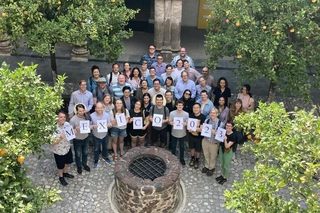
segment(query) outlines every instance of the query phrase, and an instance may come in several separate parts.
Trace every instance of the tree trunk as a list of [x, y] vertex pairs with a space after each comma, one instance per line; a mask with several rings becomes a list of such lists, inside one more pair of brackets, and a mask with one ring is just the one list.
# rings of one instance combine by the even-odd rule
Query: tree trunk
[[55, 43], [52, 43], [51, 45], [50, 56], [51, 62], [52, 78], [53, 86], [55, 85], [57, 76], [57, 67], [56, 63], [55, 50], [54, 52], [55, 48]]
[[271, 103], [274, 99], [275, 95], [275, 88], [276, 84], [274, 82], [270, 82], [268, 96], [267, 103]]

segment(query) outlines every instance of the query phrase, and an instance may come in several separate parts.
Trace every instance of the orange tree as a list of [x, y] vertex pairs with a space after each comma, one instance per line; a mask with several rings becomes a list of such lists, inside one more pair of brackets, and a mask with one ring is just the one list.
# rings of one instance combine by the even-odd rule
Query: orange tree
[[57, 81], [54, 87], [44, 84], [36, 73], [36, 65], [26, 66], [22, 65], [12, 72], [7, 65], [3, 64], [0, 68], [0, 106], [1, 110], [0, 117], [0, 197], [0, 212], [40, 212], [43, 205], [50, 204], [59, 199], [56, 190], [45, 190], [39, 187], [34, 187], [31, 180], [26, 175], [27, 169], [23, 162], [26, 155], [40, 153], [42, 144], [50, 142], [54, 131], [56, 120], [56, 111], [61, 107], [63, 102], [61, 97], [63, 89], [63, 81], [65, 77], [58, 76]]
[[243, 150], [253, 152], [256, 158], [256, 163], [253, 170], [249, 170], [245, 171], [241, 182], [235, 182], [232, 189], [226, 190], [224, 194], [226, 198], [226, 207], [240, 212], [266, 212], [270, 213], [301, 212], [311, 213], [319, 212], [320, 206], [320, 184], [319, 180], [320, 170], [320, 122], [319, 117], [315, 116], [313, 111], [307, 112], [303, 110], [291, 112], [286, 112], [283, 103], [272, 103], [270, 104], [260, 103], [258, 111], [248, 114], [243, 114], [236, 117], [235, 122], [237, 127], [243, 127], [245, 132], [253, 132], [252, 137], [252, 141], [245, 144]]
[[126, 8], [123, 0], [28, 0], [1, 0], [0, 7], [2, 10], [0, 21], [0, 33], [7, 33], [10, 37], [13, 44], [17, 47], [22, 37], [25, 45], [41, 55], [50, 53], [53, 78], [53, 82], [57, 73], [57, 69], [55, 57], [55, 47], [58, 42], [65, 42], [81, 46], [87, 41], [87, 46], [91, 54], [100, 57], [104, 57], [109, 62], [114, 62], [123, 51], [123, 45], [122, 40], [131, 36], [133, 32], [124, 29], [130, 19], [134, 17], [136, 11]]
[[218, 58], [225, 56], [234, 57], [234, 61], [240, 66], [235, 71], [236, 77], [240, 76], [243, 81], [255, 82], [260, 78], [267, 78], [270, 82], [268, 102], [272, 101], [276, 91], [280, 92], [284, 95], [288, 94], [301, 96], [306, 99], [310, 99], [310, 88], [313, 86], [319, 87], [319, 66], [320, 60], [319, 53], [320, 45], [319, 41], [320, 37], [319, 23], [320, 19], [320, 12], [319, 14], [320, 3], [316, 0], [257, 0], [253, 1], [247, 0], [207, 0], [214, 5], [212, 16], [213, 18], [209, 20], [205, 44], [206, 52], [210, 57], [207, 63], [209, 67], [215, 68]]

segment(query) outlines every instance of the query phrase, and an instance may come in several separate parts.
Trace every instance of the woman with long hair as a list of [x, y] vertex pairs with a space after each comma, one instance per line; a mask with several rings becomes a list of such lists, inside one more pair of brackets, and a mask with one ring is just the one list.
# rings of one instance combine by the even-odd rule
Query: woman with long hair
[[139, 88], [136, 90], [136, 94], [135, 95], [137, 99], [142, 101], [143, 103], [143, 95], [148, 92], [149, 88], [148, 85], [148, 81], [146, 80], [141, 80], [141, 84]]
[[242, 101], [242, 106], [245, 113], [246, 111], [246, 113], [251, 111], [254, 110], [254, 99], [252, 97], [251, 90], [251, 86], [248, 84], [244, 84], [242, 88], [241, 93], [238, 94], [237, 99], [241, 99]]
[[224, 97], [220, 97], [219, 100], [219, 104], [216, 108], [218, 109], [218, 117], [222, 123], [223, 122], [225, 125], [227, 122], [229, 113], [229, 109], [225, 104], [226, 101]]
[[230, 104], [231, 92], [230, 88], [228, 86], [228, 82], [226, 78], [222, 77], [218, 79], [217, 86], [213, 91], [212, 98], [212, 100], [215, 107], [219, 106], [219, 103], [220, 97], [224, 97], [225, 101], [224, 105], [228, 107], [229, 107]]
[[110, 116], [110, 110], [111, 112], [114, 108], [113, 100], [110, 94], [106, 94], [103, 96], [102, 105], [103, 103], [103, 108], [105, 112], [109, 113]]
[[124, 62], [123, 65], [123, 69], [122, 74], [126, 75], [125, 76], [126, 82], [128, 82], [130, 78], [131, 72], [131, 67], [129, 62]]
[[183, 94], [182, 98], [179, 100], [181, 100], [185, 103], [184, 104], [183, 110], [189, 113], [190, 115], [192, 112], [192, 108], [195, 102], [196, 101], [192, 98], [191, 97], [192, 93], [191, 95], [191, 90], [187, 89], [186, 89]]
[[165, 83], [163, 87], [161, 88], [164, 88], [167, 92], [168, 90], [172, 92], [174, 98], [174, 94], [175, 86], [173, 85], [174, 83], [173, 78], [169, 76], [168, 76], [165, 81]]
[[140, 89], [140, 84], [142, 75], [140, 69], [138, 67], [134, 67], [131, 72], [129, 81], [128, 81], [132, 87], [134, 91], [134, 95], [135, 93], [135, 92], [139, 87]]
[[[151, 98], [150, 94], [149, 93], [145, 93], [144, 95], [143, 93], [142, 102], [143, 116], [145, 119], [145, 123], [147, 122], [146, 119], [149, 120], [150, 110], [152, 105]], [[147, 139], [148, 141], [147, 140], [148, 145], [150, 144], [151, 140], [151, 125], [148, 125], [147, 128]]]
[[[124, 139], [127, 135], [126, 131], [128, 120], [129, 122], [130, 115], [128, 110], [124, 108], [124, 107], [123, 103], [121, 99], [117, 99], [115, 102], [115, 106], [113, 110], [110, 112], [110, 116], [112, 125], [111, 134], [112, 142], [112, 146], [114, 153], [114, 159], [112, 160], [116, 161], [118, 160], [117, 145], [118, 140], [119, 142], [120, 152], [120, 156], [121, 158], [124, 154]], [[116, 117], [122, 115], [120, 114], [124, 114], [125, 118], [125, 125], [120, 126], [118, 125]]]
[[[129, 133], [131, 137], [131, 144], [132, 148], [136, 147], [138, 141], [141, 147], [144, 146], [145, 139], [146, 133], [147, 135], [147, 130], [146, 130], [149, 125], [150, 122], [149, 121], [143, 114], [142, 106], [142, 102], [139, 100], [137, 100], [134, 105], [134, 109], [132, 109], [129, 111], [130, 115], [129, 123], [131, 124], [130, 126], [131, 128], [130, 133]], [[141, 117], [143, 122], [142, 127], [141, 129], [134, 129], [133, 127], [134, 117]]]

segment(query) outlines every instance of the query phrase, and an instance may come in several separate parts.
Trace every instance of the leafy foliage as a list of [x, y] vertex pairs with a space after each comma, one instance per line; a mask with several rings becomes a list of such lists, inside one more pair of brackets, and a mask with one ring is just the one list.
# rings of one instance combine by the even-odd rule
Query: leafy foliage
[[226, 201], [227, 208], [236, 210], [239, 212], [267, 212], [271, 213], [288, 212], [319, 212], [320, 202], [320, 183], [316, 177], [320, 171], [320, 142], [319, 138], [320, 130], [320, 121], [313, 111], [307, 112], [302, 110], [288, 113], [281, 102], [280, 104], [274, 103], [269, 104], [260, 103], [259, 108], [256, 112], [237, 116], [235, 120], [236, 126], [244, 128], [244, 131], [248, 133], [253, 130], [253, 134], [249, 134], [254, 142], [248, 142], [244, 147], [244, 151], [252, 151], [256, 157], [256, 164], [253, 171], [245, 171], [242, 182], [237, 182], [233, 184], [233, 189], [225, 191]]
[[210, 19], [205, 43], [206, 49], [206, 53], [211, 56], [207, 63], [210, 67], [215, 67], [219, 57], [229, 56], [234, 58], [234, 62], [239, 64], [239, 68], [235, 70], [236, 76], [240, 76], [243, 81], [251, 81], [251, 83], [255, 83], [257, 79], [265, 77], [273, 84], [277, 86], [276, 89], [284, 95], [288, 94], [293, 95], [300, 96], [306, 99], [310, 99], [310, 90], [311, 86], [319, 86], [319, 70], [320, 30], [319, 26], [320, 14], [319, 12], [320, 4], [317, 0], [268, 0], [270, 1], [258, 0], [253, 1], [245, 0], [209, 0], [214, 6], [212, 15], [214, 18]]
[[24, 157], [30, 154], [41, 152], [41, 145], [51, 141], [52, 133], [55, 129], [56, 117], [56, 112], [62, 105], [62, 100], [63, 82], [65, 77], [59, 75], [56, 85], [52, 87], [41, 82], [40, 76], [36, 75], [36, 65], [28, 66], [19, 65], [21, 66], [12, 72], [6, 64], [2, 64], [0, 71], [0, 106], [1, 110], [0, 117], [0, 197], [0, 212], [39, 212], [44, 204], [50, 204], [59, 199], [56, 190], [45, 190], [39, 187], [34, 187], [31, 180], [26, 177], [26, 168], [23, 163]]
[[108, 62], [114, 62], [123, 51], [123, 46], [122, 39], [128, 38], [132, 35], [132, 31], [126, 31], [124, 28], [129, 20], [133, 18], [136, 12], [125, 7], [124, 0], [31, 0], [20, 0], [16, 1], [10, 0], [2, 0], [0, 6], [3, 10], [0, 20], [0, 30], [4, 33], [8, 33], [11, 37], [12, 41], [17, 45], [21, 38], [25, 38], [26, 45], [41, 55], [47, 54], [50, 51], [54, 52], [55, 48], [54, 44], [61, 42], [66, 42], [81, 46], [86, 39], [88, 42], [88, 48], [93, 56], [105, 57]]

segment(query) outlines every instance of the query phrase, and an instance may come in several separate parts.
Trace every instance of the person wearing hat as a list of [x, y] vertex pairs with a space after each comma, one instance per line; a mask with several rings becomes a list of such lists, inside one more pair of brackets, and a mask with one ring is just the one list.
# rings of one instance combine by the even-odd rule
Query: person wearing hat
[[106, 82], [107, 82], [105, 77], [100, 77], [97, 82], [98, 83], [98, 87], [95, 88], [92, 93], [93, 93], [93, 101], [95, 106], [97, 104], [95, 103], [102, 101], [105, 94], [111, 94], [111, 92], [109, 88], [106, 84]]
[[84, 80], [80, 80], [79, 85], [79, 90], [74, 91], [71, 95], [68, 110], [69, 118], [71, 119], [74, 114], [73, 111], [74, 106], [79, 103], [82, 103], [85, 107], [85, 113], [89, 112], [92, 109], [93, 105], [93, 96], [91, 92], [87, 90], [87, 82]]
[[161, 94], [157, 94], [155, 97], [155, 105], [151, 107], [149, 117], [150, 122], [153, 122], [153, 120], [153, 116], [154, 118], [155, 114], [159, 115], [162, 115], [162, 123], [161, 127], [157, 127], [154, 123], [152, 125], [151, 133], [152, 137], [151, 139], [155, 147], [156, 146], [158, 145], [158, 140], [160, 136], [160, 139], [161, 147], [164, 148], [166, 144], [165, 144], [167, 140], [167, 127], [166, 129], [169, 119], [169, 111], [167, 107], [166, 106], [166, 102], [165, 97]]

